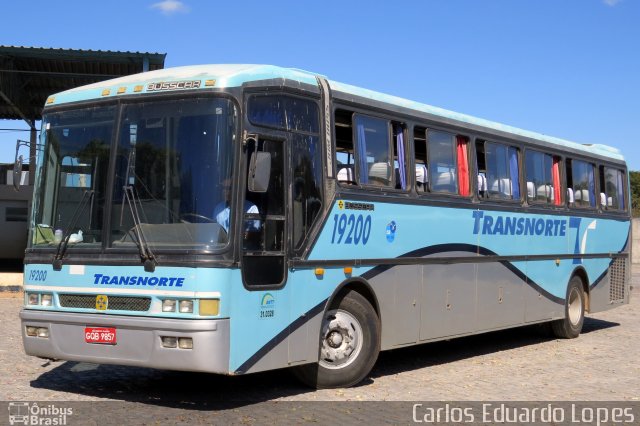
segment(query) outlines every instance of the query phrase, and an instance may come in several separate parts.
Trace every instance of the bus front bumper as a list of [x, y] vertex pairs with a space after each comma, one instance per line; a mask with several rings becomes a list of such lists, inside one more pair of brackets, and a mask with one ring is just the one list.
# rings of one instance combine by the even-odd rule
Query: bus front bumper
[[[116, 364], [174, 370], [207, 372], [229, 374], [229, 319], [205, 320], [191, 320], [102, 315], [46, 311], [23, 309], [20, 313], [23, 342], [26, 354], [45, 358], [106, 364]], [[85, 327], [107, 327], [116, 329], [116, 344], [86, 343], [85, 338]], [[161, 337], [165, 336], [192, 338], [194, 348], [188, 349], [163, 347]], [[27, 327], [48, 328], [48, 337], [27, 336]]]

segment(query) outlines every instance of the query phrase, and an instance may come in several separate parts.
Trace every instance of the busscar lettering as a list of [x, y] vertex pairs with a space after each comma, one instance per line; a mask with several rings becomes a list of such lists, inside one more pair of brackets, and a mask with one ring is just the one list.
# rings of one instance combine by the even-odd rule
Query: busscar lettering
[[165, 82], [149, 83], [147, 86], [147, 92], [157, 91], [172, 90], [191, 89], [195, 89], [200, 88], [201, 84], [201, 80], [194, 80], [192, 81], [177, 81]]
[[151, 277], [106, 275], [102, 274], [94, 274], [94, 285], [108, 285], [131, 286], [137, 286], [178, 287], [182, 287], [184, 283], [184, 278], [176, 277]]
[[474, 219], [473, 234], [492, 235], [524, 235], [552, 237], [562, 236], [566, 236], [567, 221], [560, 219], [527, 218], [501, 215], [494, 215], [481, 211], [472, 211], [472, 218]]
[[374, 205], [375, 204], [365, 203], [349, 202], [345, 202], [344, 207], [347, 210], [355, 210], [374, 211], [375, 208]]

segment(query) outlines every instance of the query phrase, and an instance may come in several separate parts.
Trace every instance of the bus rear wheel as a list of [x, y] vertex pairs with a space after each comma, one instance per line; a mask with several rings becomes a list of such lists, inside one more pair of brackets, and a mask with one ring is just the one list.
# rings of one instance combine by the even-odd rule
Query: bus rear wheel
[[565, 315], [563, 319], [557, 320], [551, 322], [551, 331], [556, 337], [569, 339], [578, 337], [582, 329], [584, 321], [585, 305], [585, 297], [582, 280], [577, 276], [573, 276], [570, 281], [568, 286], [565, 307]]
[[371, 370], [377, 359], [380, 346], [380, 323], [378, 317], [370, 303], [361, 295], [354, 291], [349, 291], [345, 296], [334, 302], [330, 309], [325, 312], [321, 327], [319, 359], [318, 363], [299, 366], [294, 368], [294, 374], [304, 383], [315, 388], [328, 388], [349, 387], [363, 380]]

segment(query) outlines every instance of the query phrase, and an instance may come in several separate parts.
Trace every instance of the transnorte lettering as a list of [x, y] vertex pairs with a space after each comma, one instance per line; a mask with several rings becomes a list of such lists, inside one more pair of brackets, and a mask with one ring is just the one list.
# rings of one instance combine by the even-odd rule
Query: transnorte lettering
[[184, 278], [170, 277], [151, 277], [129, 276], [112, 276], [100, 274], [94, 274], [94, 285], [125, 285], [134, 286], [132, 285], [141, 286], [155, 286], [182, 287], [184, 282]]
[[526, 235], [549, 236], [566, 236], [567, 221], [562, 219], [546, 219], [531, 217], [526, 218], [500, 215], [495, 215], [487, 214], [483, 211], [473, 211], [474, 225], [473, 234], [494, 235]]

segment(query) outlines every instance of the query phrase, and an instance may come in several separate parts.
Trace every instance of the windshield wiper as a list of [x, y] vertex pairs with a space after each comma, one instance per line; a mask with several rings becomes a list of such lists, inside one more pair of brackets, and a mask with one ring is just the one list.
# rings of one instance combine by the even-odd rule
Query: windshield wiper
[[[149, 246], [141, 226], [141, 222], [136, 202], [137, 198], [135, 194], [133, 186], [129, 185], [125, 185], [123, 188], [123, 196], [126, 200], [129, 207], [134, 224], [133, 231], [134, 229], [135, 238], [130, 235], [131, 239], [135, 242], [139, 250], [141, 260], [144, 264], [144, 270], [147, 272], [154, 272], [157, 261], [155, 256]], [[131, 230], [129, 232], [131, 235]]]
[[58, 243], [57, 250], [52, 262], [52, 266], [55, 271], [60, 271], [62, 267], [62, 260], [67, 251], [69, 240], [71, 236], [71, 232], [80, 217], [84, 211], [88, 203], [93, 197], [96, 191], [92, 190], [85, 190], [81, 199], [77, 206], [75, 211], [66, 229], [63, 234], [61, 241]]

